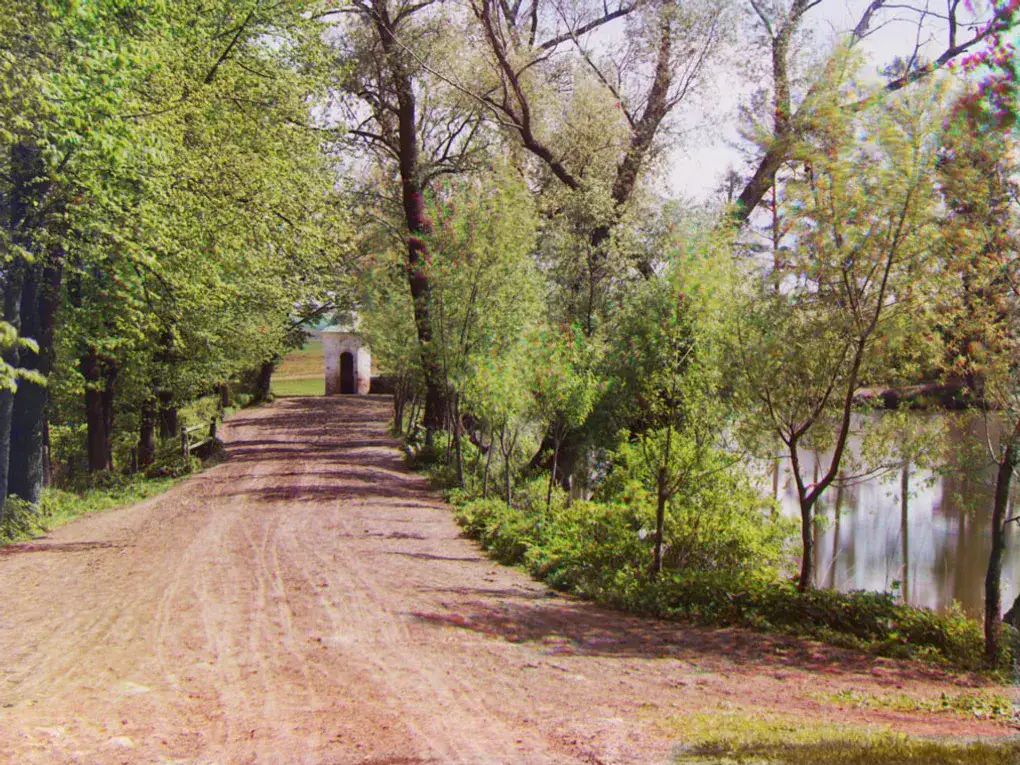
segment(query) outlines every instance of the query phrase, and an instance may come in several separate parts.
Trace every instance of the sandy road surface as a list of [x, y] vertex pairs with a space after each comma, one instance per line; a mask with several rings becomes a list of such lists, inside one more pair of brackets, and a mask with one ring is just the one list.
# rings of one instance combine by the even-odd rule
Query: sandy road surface
[[385, 430], [386, 398], [287, 399], [234, 417], [224, 429], [230, 460], [146, 503], [78, 520], [36, 542], [0, 549], [0, 762], [394, 763], [614, 763], [667, 761], [689, 711], [777, 709], [801, 717], [870, 721], [923, 733], [1005, 733], [1004, 727], [952, 717], [840, 710], [819, 695], [851, 687], [866, 691], [900, 688], [931, 694], [967, 679], [941, 677], [929, 670], [742, 631], [694, 629], [626, 617], [549, 593], [520, 572], [493, 565], [460, 535], [447, 510], [402, 463]]

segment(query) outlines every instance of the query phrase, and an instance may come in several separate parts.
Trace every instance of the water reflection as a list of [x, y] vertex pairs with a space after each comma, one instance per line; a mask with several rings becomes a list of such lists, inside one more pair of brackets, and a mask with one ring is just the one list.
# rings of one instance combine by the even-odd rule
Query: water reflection
[[[848, 480], [827, 490], [820, 501], [815, 532], [815, 584], [844, 590], [861, 589], [898, 592], [908, 603], [942, 610], [957, 600], [971, 616], [982, 615], [984, 580], [990, 549], [990, 526], [995, 470], [989, 465], [968, 468], [964, 456], [988, 441], [983, 418], [973, 416], [966, 422], [945, 419], [949, 455], [962, 455], [947, 468], [937, 469], [908, 464], [868, 479]], [[1020, 591], [1020, 552], [1013, 543], [1016, 524], [1008, 524], [1006, 554], [1003, 571], [1003, 609], [1008, 608]], [[767, 480], [790, 517], [799, 517], [796, 490], [786, 462], [776, 463]], [[815, 476], [828, 466], [828, 454], [803, 453], [804, 475]]]

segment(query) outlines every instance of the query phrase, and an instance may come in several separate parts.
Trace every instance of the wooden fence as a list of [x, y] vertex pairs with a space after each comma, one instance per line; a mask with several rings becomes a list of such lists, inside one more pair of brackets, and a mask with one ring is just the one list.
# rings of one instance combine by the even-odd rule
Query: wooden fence
[[[203, 424], [187, 428], [182, 427], [180, 433], [180, 447], [181, 455], [184, 459], [188, 458], [192, 451], [215, 441], [217, 430], [217, 418], [215, 417], [207, 424]], [[198, 431], [207, 431], [204, 436]]]

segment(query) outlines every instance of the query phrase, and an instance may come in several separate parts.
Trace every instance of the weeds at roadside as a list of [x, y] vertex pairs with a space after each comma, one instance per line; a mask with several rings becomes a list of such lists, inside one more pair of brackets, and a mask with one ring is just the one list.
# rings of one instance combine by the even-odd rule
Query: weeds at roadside
[[1008, 722], [1016, 719], [1016, 711], [1012, 700], [1004, 693], [984, 691], [953, 693], [943, 692], [936, 698], [920, 698], [903, 693], [881, 694], [866, 693], [851, 689], [847, 689], [834, 693], [817, 695], [820, 700], [856, 708], [869, 709], [882, 709], [907, 712], [949, 713], [974, 718]]

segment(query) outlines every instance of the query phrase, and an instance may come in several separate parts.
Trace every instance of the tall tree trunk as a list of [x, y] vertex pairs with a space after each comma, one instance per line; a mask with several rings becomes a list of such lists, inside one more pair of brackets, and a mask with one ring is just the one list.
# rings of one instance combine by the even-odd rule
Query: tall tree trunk
[[176, 346], [176, 328], [174, 322], [163, 327], [158, 339], [154, 358], [155, 364], [152, 376], [152, 389], [157, 401], [159, 437], [162, 441], [177, 437], [179, 428], [175, 386], [176, 375], [173, 368], [182, 361]]
[[104, 380], [101, 367], [102, 363], [95, 349], [90, 349], [81, 358], [80, 368], [86, 383], [85, 392], [85, 409], [87, 429], [87, 451], [89, 472], [95, 473], [109, 469], [106, 427], [106, 419], [104, 411]]
[[499, 439], [501, 453], [504, 459], [504, 472], [505, 494], [506, 503], [508, 507], [512, 507], [512, 480], [511, 471], [512, 457], [516, 440], [516, 433], [508, 440], [507, 428], [505, 425], [501, 427]]
[[[45, 169], [41, 150], [33, 143], [21, 141], [11, 146], [9, 177], [11, 183], [3, 222], [12, 241], [27, 249], [32, 249], [32, 232], [39, 222], [33, 219], [51, 186], [51, 182], [45, 178]], [[10, 490], [11, 460], [18, 462], [17, 445], [10, 440], [18, 427], [20, 437], [21, 422], [15, 423], [17, 394], [4, 390], [0, 394], [0, 510]], [[3, 319], [10, 324], [22, 335], [22, 301], [23, 286], [30, 267], [19, 255], [3, 265]], [[4, 361], [15, 368], [23, 363], [22, 352], [17, 347], [3, 351]], [[16, 488], [25, 492], [25, 486], [20, 484]]]
[[[569, 481], [575, 470], [577, 458], [582, 455], [583, 438], [581, 430], [570, 430], [562, 437], [558, 450], [558, 466], [555, 472], [559, 478], [560, 485], [566, 492], [570, 490]], [[528, 471], [536, 471], [544, 469], [552, 469], [552, 455], [556, 440], [552, 427], [546, 431], [538, 449], [529, 462]]]
[[50, 426], [48, 420], [44, 420], [44, 457], [43, 461], [44, 483], [46, 487], [52, 486], [53, 482], [53, 472], [51, 450]]
[[800, 497], [802, 552], [801, 567], [798, 582], [798, 588], [802, 593], [811, 588], [814, 571], [813, 550], [814, 545], [813, 510], [816, 499]]
[[404, 411], [406, 403], [406, 384], [398, 379], [394, 389], [393, 397], [394, 413], [394, 433], [399, 436], [403, 434], [403, 429]]
[[992, 528], [991, 549], [985, 583], [985, 616], [984, 620], [985, 642], [985, 656], [989, 664], [993, 665], [997, 662], [1000, 651], [1001, 623], [1001, 578], [1005, 548], [1005, 526], [1013, 471], [1017, 464], [1017, 434], [1013, 433], [1010, 437], [997, 471], [992, 519]]
[[551, 472], [547, 490], [546, 514], [548, 514], [551, 509], [552, 490], [557, 474], [561, 441], [560, 439], [556, 439], [554, 446]]
[[225, 409], [231, 407], [231, 397], [230, 382], [224, 381], [217, 385], [217, 392], [219, 395], [219, 405], [221, 409]]
[[510, 455], [504, 452], [504, 469], [505, 497], [508, 508], [512, 506], [512, 486], [510, 460]]
[[427, 214], [419, 156], [417, 107], [413, 81], [405, 62], [405, 50], [397, 40], [398, 17], [396, 21], [390, 15], [386, 0], [372, 0], [372, 19], [388, 62], [390, 79], [397, 101], [397, 142], [403, 211], [407, 230], [407, 270], [426, 386], [424, 422], [426, 430], [426, 446], [433, 446], [434, 433], [444, 426], [446, 399], [442, 371], [432, 349], [431, 286], [428, 271], [430, 258], [426, 241], [434, 226]]
[[667, 427], [663, 463], [659, 468], [657, 479], [657, 497], [655, 543], [655, 548], [653, 558], [653, 576], [657, 576], [661, 573], [663, 565], [663, 544], [666, 504], [669, 497], [668, 474], [668, 468], [671, 459], [673, 435], [673, 429], [671, 425]]
[[495, 450], [495, 445], [492, 437], [492, 433], [490, 433], [489, 446], [487, 453], [483, 472], [482, 485], [482, 500], [487, 499], [491, 461], [493, 453]]
[[12, 402], [9, 463], [7, 477], [7, 492], [17, 496], [35, 505], [39, 502], [45, 483], [44, 457], [45, 453], [44, 432], [46, 397], [46, 387], [27, 380], [21, 380]]
[[[11, 448], [10, 438], [12, 430], [14, 392], [6, 389], [0, 389], [0, 513], [2, 513], [3, 504], [8, 494], [8, 477]], [[21, 269], [16, 266], [7, 271], [3, 284], [3, 320], [18, 329], [20, 324]], [[12, 367], [19, 367], [20, 355], [17, 346], [3, 350], [2, 355], [3, 361]]]
[[452, 403], [452, 412], [454, 420], [453, 425], [453, 436], [455, 443], [455, 452], [458, 486], [464, 487], [465, 483], [462, 443], [462, 423], [459, 408], [459, 399], [455, 396]]
[[[10, 440], [10, 458], [8, 472], [8, 491], [34, 504], [39, 502], [46, 480], [45, 430], [48, 389], [46, 385], [24, 379], [19, 385], [13, 400]], [[50, 263], [45, 265], [37, 264], [26, 271], [21, 300], [22, 335], [34, 339], [38, 346], [38, 353], [27, 348], [21, 351], [20, 363], [23, 368], [35, 371], [44, 377], [49, 375], [54, 363], [54, 331], [61, 290], [63, 255], [58, 252], [52, 254]]]
[[450, 436], [447, 440], [446, 459], [446, 463], [448, 466], [452, 464], [453, 458], [454, 434], [452, 407], [447, 407], [444, 420], [443, 427]]
[[[905, 460], [901, 472], [901, 553], [903, 561], [903, 566], [901, 578], [901, 590], [903, 602], [909, 603], [909, 474], [910, 462]], [[837, 495], [837, 519], [839, 510], [839, 495]]]
[[176, 437], [179, 430], [179, 420], [178, 411], [172, 391], [163, 389], [157, 391], [159, 426], [159, 434], [162, 441]]
[[157, 417], [156, 399], [148, 396], [141, 406], [138, 452], [138, 463], [141, 468], [151, 465], [155, 458], [155, 433]]
[[415, 434], [420, 407], [419, 396], [416, 394], [412, 396], [410, 413], [408, 418], [407, 435], [412, 436]]
[[257, 373], [251, 405], [261, 404], [269, 400], [271, 393], [271, 380], [277, 364], [279, 360], [277, 356], [265, 361], [261, 364]]
[[119, 367], [108, 362], [101, 365], [103, 381], [103, 387], [101, 394], [104, 444], [106, 469], [112, 471], [114, 467], [113, 456], [113, 439], [115, 415], [114, 403], [115, 399], [115, 385]]
[[[2, 513], [3, 504], [8, 494], [8, 469], [10, 461], [10, 437], [12, 421], [14, 395], [8, 389], [0, 389], [0, 513]], [[4, 363], [16, 364], [18, 356], [14, 350], [3, 354]]]

